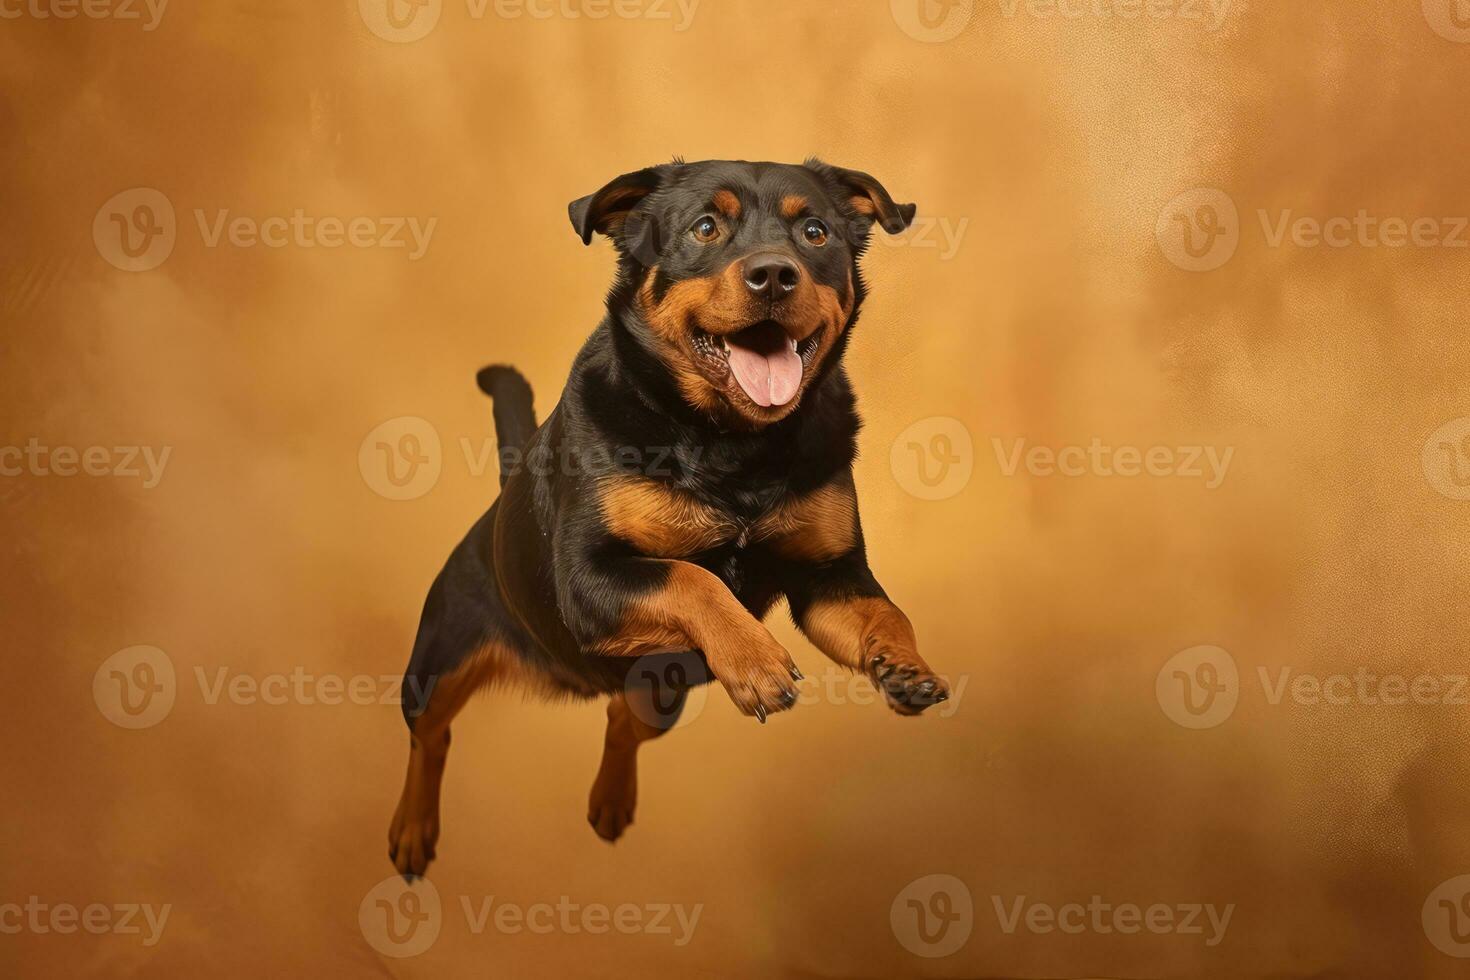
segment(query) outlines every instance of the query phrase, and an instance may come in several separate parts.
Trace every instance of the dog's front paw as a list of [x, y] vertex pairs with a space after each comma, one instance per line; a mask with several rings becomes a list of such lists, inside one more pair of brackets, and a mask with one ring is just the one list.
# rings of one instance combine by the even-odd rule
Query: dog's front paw
[[931, 672], [926, 664], [913, 653], [887, 649], [877, 651], [866, 664], [866, 673], [883, 693], [890, 707], [901, 716], [916, 716], [933, 705], [948, 700], [950, 693], [946, 680]]
[[754, 716], [764, 724], [767, 715], [790, 709], [797, 703], [799, 692], [795, 682], [803, 679], [802, 674], [782, 649], [780, 659], [774, 658], [732, 660], [710, 665], [731, 699], [744, 714]]

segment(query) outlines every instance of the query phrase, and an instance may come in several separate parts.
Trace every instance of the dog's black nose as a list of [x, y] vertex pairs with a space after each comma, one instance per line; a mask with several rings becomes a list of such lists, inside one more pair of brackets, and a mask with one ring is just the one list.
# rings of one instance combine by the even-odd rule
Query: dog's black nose
[[780, 299], [791, 293], [798, 285], [800, 278], [800, 269], [795, 261], [779, 253], [768, 252], [752, 255], [743, 261], [743, 279], [749, 290], [756, 295], [772, 300]]

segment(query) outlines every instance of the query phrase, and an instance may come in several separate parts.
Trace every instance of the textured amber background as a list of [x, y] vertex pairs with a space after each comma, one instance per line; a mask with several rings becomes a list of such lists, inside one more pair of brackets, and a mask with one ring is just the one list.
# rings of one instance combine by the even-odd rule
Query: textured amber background
[[[667, 20], [472, 17], [454, 0], [422, 41], [394, 44], [369, 32], [355, 2], [172, 2], [159, 23], [33, 17], [0, 20], [3, 370], [0, 444], [173, 446], [164, 480], [24, 474], [1, 479], [7, 742], [0, 902], [173, 904], [161, 943], [116, 935], [0, 935], [0, 971], [10, 975], [264, 975], [276, 971], [405, 976], [1454, 977], [1464, 967], [1426, 939], [1420, 909], [1437, 884], [1470, 871], [1465, 707], [1270, 704], [1256, 671], [1462, 673], [1468, 502], [1438, 492], [1420, 462], [1429, 435], [1469, 411], [1465, 248], [1270, 247], [1257, 215], [1449, 217], [1469, 213], [1465, 97], [1470, 47], [1436, 33], [1418, 0], [1234, 3], [1223, 19], [1035, 16], [981, 0], [956, 39], [928, 44], [902, 31], [886, 0], [703, 0], [686, 31]], [[583, 249], [565, 220], [565, 205], [615, 174], [674, 156], [797, 160], [811, 154], [870, 171], [962, 240], [952, 255], [916, 240], [868, 256], [874, 290], [849, 360], [867, 420], [857, 480], [875, 569], [915, 622], [926, 656], [964, 688], [948, 718], [898, 719], [882, 708], [816, 698], [761, 728], [714, 692], [694, 723], [644, 750], [639, 821], [613, 849], [592, 836], [583, 814], [601, 743], [602, 709], [479, 699], [456, 726], [434, 882], [446, 903], [443, 935], [417, 959], [380, 958], [357, 926], [362, 897], [391, 871], [384, 842], [408, 747], [396, 706], [206, 703], [193, 673], [388, 675], [403, 669], [423, 594], [447, 552], [496, 493], [493, 475], [472, 473], [458, 444], [492, 432], [472, 371], [492, 359], [520, 365], [547, 411], [599, 310], [613, 261], [606, 243]], [[514, 902], [704, 903], [694, 941], [678, 949], [665, 936], [470, 934], [458, 896]], [[991, 896], [1061, 904], [1099, 895], [1109, 902], [1236, 904], [1225, 942], [1208, 949], [1200, 936], [1002, 933]], [[437, 217], [429, 250], [205, 247], [192, 212]], [[1226, 480], [1004, 475], [991, 441], [1234, 448]], [[1240, 705], [1224, 725], [1196, 732], [1170, 722], [1155, 697], [1155, 676], [1173, 654], [1203, 643], [1225, 647], [1241, 669]], [[134, 732], [109, 723], [90, 694], [99, 663], [135, 643], [165, 649], [178, 672], [178, 702], [162, 724]], [[962, 878], [975, 899], [974, 935], [953, 957], [919, 959], [894, 938], [889, 905], [910, 880], [937, 872]], [[166, 194], [179, 220], [174, 253], [156, 270], [120, 272], [93, 245], [93, 217], [113, 194], [141, 185]], [[399, 415], [425, 418], [443, 438], [443, 473], [429, 494], [387, 501], [359, 474], [358, 449], [370, 429]], [[1220, 188], [1240, 209], [1239, 251], [1216, 271], [1187, 272], [1167, 260], [1154, 229], [1170, 200], [1197, 187]], [[969, 484], [942, 502], [911, 496], [889, 466], [900, 432], [934, 415], [959, 418], [974, 439]], [[778, 633], [813, 679], [825, 663], [781, 617]]]

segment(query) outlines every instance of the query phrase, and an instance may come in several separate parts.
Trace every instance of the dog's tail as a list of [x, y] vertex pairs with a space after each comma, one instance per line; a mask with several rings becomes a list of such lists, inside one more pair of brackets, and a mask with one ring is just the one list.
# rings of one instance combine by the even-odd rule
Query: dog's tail
[[493, 415], [500, 455], [500, 482], [503, 487], [516, 463], [520, 452], [537, 429], [531, 388], [525, 377], [512, 367], [501, 365], [490, 365], [480, 370], [477, 375], [478, 387], [493, 399]]

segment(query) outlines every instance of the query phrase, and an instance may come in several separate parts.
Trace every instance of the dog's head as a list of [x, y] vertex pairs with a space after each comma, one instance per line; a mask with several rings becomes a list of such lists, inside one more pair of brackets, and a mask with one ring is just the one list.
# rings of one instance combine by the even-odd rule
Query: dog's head
[[677, 162], [624, 175], [568, 207], [573, 225], [585, 243], [597, 232], [612, 237], [621, 255], [622, 289], [613, 293], [645, 343], [665, 363], [689, 404], [715, 417], [757, 427], [777, 421], [794, 411], [812, 380], [841, 352], [864, 293], [857, 265], [874, 224], [893, 234], [908, 228], [916, 210], [913, 204], [897, 205], [882, 185], [868, 174], [810, 161], [803, 165], [714, 161], [690, 164]]

